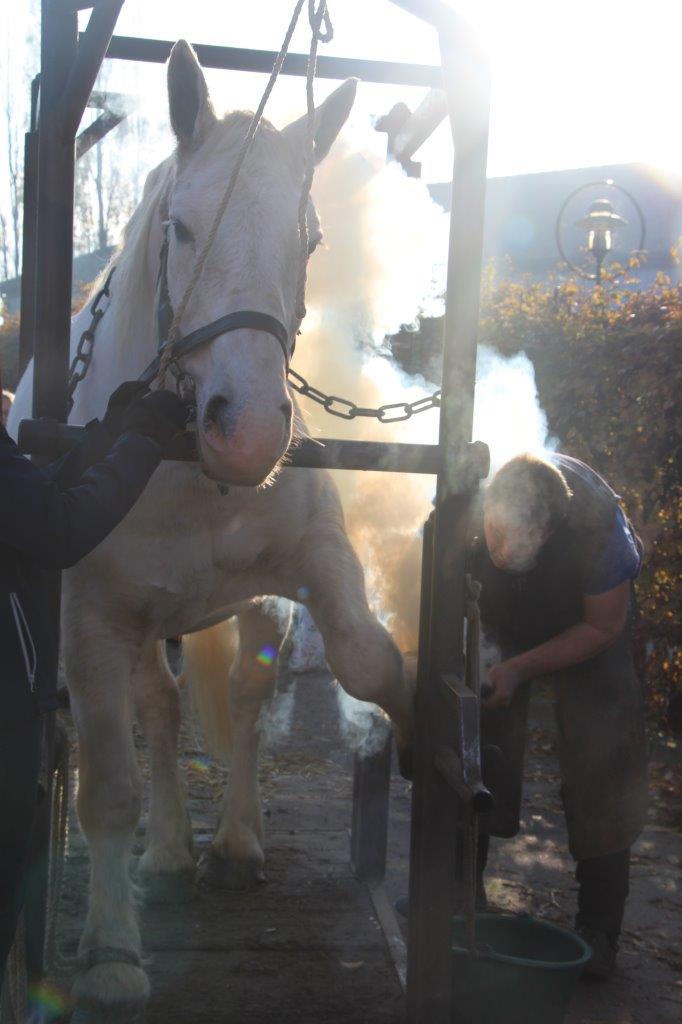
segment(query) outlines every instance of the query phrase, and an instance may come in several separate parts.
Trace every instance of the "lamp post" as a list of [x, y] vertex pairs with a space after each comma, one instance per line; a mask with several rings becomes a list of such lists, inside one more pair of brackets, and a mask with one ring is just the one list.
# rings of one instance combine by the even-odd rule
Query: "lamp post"
[[627, 226], [628, 221], [614, 211], [612, 203], [606, 198], [596, 200], [590, 204], [587, 214], [573, 225], [587, 232], [587, 250], [595, 260], [596, 266], [596, 273], [595, 278], [597, 283], [601, 282], [602, 272], [602, 265], [606, 257], [613, 247], [613, 237], [616, 230], [621, 226]]
[[616, 212], [610, 199], [603, 197], [592, 201], [583, 217], [573, 222], [571, 226], [585, 232], [587, 253], [595, 260], [595, 271], [591, 272], [578, 265], [569, 258], [562, 243], [563, 217], [568, 206], [581, 192], [598, 187], [604, 190], [613, 189], [627, 197], [636, 212], [639, 229], [638, 251], [643, 250], [646, 230], [642, 210], [633, 195], [610, 179], [588, 183], [578, 187], [566, 198], [559, 211], [556, 222], [555, 231], [557, 247], [564, 262], [577, 274], [599, 284], [602, 279], [602, 268], [605, 260], [614, 247], [614, 237], [617, 231], [628, 226], [629, 222], [626, 218]]

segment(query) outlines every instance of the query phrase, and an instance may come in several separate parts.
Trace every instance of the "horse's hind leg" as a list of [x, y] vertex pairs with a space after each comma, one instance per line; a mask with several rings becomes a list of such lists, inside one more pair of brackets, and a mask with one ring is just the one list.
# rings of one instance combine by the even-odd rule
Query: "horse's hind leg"
[[209, 851], [204, 855], [201, 868], [202, 879], [208, 884], [223, 888], [238, 889], [248, 888], [263, 880], [264, 851], [263, 846], [263, 829], [257, 771], [260, 736], [262, 728], [262, 712], [274, 693], [277, 675], [277, 656], [287, 627], [265, 612], [261, 605], [255, 605], [238, 616], [239, 634], [239, 650], [229, 678], [230, 710], [232, 722], [232, 750], [230, 775], [224, 796], [218, 829]]
[[140, 783], [132, 737], [132, 713], [128, 683], [136, 652], [131, 643], [112, 641], [110, 624], [91, 621], [81, 612], [65, 639], [66, 665], [79, 741], [79, 778], [77, 804], [80, 823], [88, 842], [90, 858], [90, 892], [87, 916], [79, 947], [80, 971], [72, 987], [80, 1022], [133, 1021], [149, 996], [149, 982], [140, 962], [141, 943], [129, 873], [129, 854], [140, 811]]
[[177, 758], [180, 712], [178, 685], [169, 668], [162, 643], [150, 642], [137, 663], [133, 675], [133, 690], [137, 713], [149, 748], [151, 765], [151, 796], [145, 850], [138, 867], [138, 877], [143, 885], [146, 898], [151, 901], [170, 902], [187, 899], [195, 873], [192, 832], [187, 810], [185, 787], [178, 768]]

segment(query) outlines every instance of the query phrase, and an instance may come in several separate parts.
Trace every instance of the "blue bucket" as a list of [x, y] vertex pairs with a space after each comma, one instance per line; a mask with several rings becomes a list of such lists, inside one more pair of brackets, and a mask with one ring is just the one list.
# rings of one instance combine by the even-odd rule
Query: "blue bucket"
[[480, 914], [476, 916], [476, 941], [479, 954], [473, 958], [466, 947], [466, 929], [463, 917], [454, 917], [453, 966], [453, 1024], [562, 1024], [570, 999], [583, 968], [591, 956], [591, 949], [580, 937], [571, 932], [527, 915]]

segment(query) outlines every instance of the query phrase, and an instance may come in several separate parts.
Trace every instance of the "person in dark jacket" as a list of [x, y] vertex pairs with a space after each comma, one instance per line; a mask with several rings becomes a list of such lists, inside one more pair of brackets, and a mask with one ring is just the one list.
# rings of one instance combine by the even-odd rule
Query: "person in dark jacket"
[[0, 987], [24, 894], [24, 870], [37, 790], [44, 713], [57, 707], [57, 624], [53, 619], [55, 571], [72, 566], [95, 547], [114, 529], [136, 502], [161, 459], [163, 447], [186, 426], [187, 408], [176, 396], [166, 391], [151, 392], [139, 382], [126, 382], [113, 393], [103, 421], [88, 424], [87, 440], [57, 463], [42, 470], [21, 454], [4, 427], [0, 424], [0, 823]]
[[578, 906], [576, 926], [594, 950], [585, 973], [604, 978], [613, 971], [629, 881], [630, 848], [643, 826], [646, 810], [646, 752], [642, 693], [632, 659], [629, 625], [632, 583], [640, 568], [641, 547], [615, 493], [598, 474], [578, 460], [556, 453], [548, 461], [526, 454], [512, 459], [497, 472], [484, 495], [482, 528], [476, 543], [471, 573], [481, 584], [481, 619], [486, 640], [497, 647], [497, 658], [487, 674], [492, 691], [483, 704], [480, 744], [499, 747], [504, 756], [504, 770], [491, 782], [497, 804], [483, 820], [479, 854], [479, 902], [486, 902], [482, 881], [490, 835], [508, 837], [518, 833], [526, 725], [530, 681], [539, 677], [553, 678], [563, 801], [571, 853], [577, 862]]

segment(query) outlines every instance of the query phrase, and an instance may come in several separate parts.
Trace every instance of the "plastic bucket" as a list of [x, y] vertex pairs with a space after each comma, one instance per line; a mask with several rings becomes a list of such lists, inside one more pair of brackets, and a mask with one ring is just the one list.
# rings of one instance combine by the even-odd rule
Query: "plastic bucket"
[[464, 918], [454, 918], [453, 965], [453, 1007], [452, 1024], [561, 1024], [577, 981], [591, 954], [591, 948], [577, 935], [551, 924], [537, 920], [529, 915], [480, 914], [476, 918], [477, 956], [471, 957], [466, 946]]

